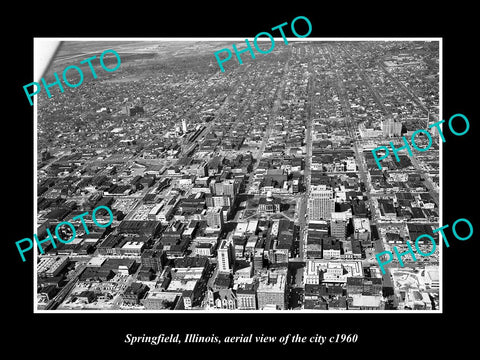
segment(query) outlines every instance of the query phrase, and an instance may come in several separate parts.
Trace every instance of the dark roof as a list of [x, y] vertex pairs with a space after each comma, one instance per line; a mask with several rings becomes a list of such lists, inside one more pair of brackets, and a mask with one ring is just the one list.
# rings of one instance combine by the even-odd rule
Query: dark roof
[[254, 283], [251, 284], [243, 283], [239, 285], [237, 289], [237, 294], [255, 294], [255, 290], [256, 284]]
[[362, 285], [367, 282], [371, 282], [373, 284], [382, 285], [382, 278], [364, 277], [348, 277], [347, 280], [347, 285]]
[[203, 248], [208, 249], [206, 248], [211, 248], [214, 246], [210, 243], [200, 243], [196, 245], [196, 248]]
[[45, 286], [49, 285], [53, 285], [57, 287], [61, 286], [63, 284], [61, 283], [67, 282], [63, 274], [55, 277], [49, 277], [45, 278], [41, 277], [38, 278], [37, 283], [39, 285]]
[[159, 228], [162, 222], [158, 221], [146, 221], [128, 220], [124, 220], [119, 224], [119, 228], [121, 232], [129, 232], [141, 234], [149, 234], [153, 235]]
[[397, 241], [401, 239], [400, 235], [396, 233], [388, 232], [385, 234], [386, 236], [387, 241]]
[[333, 284], [329, 284], [328, 287], [328, 294], [331, 295], [342, 295], [343, 291], [343, 289], [341, 285]]
[[436, 218], [438, 215], [438, 214], [435, 210], [429, 209], [422, 209], [424, 213], [427, 217], [435, 216]]
[[347, 283], [346, 281], [347, 286], [359, 286], [363, 285], [363, 278], [361, 277], [347, 277]]
[[412, 201], [413, 200], [405, 199], [398, 199], [398, 201], [397, 201], [400, 206], [407, 207], [411, 205]]
[[367, 212], [367, 210], [365, 202], [362, 200], [353, 200], [352, 203], [352, 213], [353, 215], [357, 215], [366, 214]]
[[434, 239], [438, 239], [438, 232], [435, 234], [433, 233], [432, 226], [428, 224], [417, 224], [407, 223], [407, 225], [410, 237], [411, 240], [415, 241], [418, 236], [425, 234], [432, 236]]
[[351, 242], [352, 248], [352, 252], [355, 254], [360, 254], [362, 253], [362, 249], [361, 242], [357, 240], [353, 240], [353, 238]]
[[310, 222], [308, 225], [308, 229], [317, 230], [324, 230], [328, 231], [328, 224], [326, 223], [314, 223]]
[[150, 193], [148, 194], [146, 194], [143, 199], [144, 199], [145, 202], [150, 202], [154, 201], [154, 200], [156, 196], [156, 194]]
[[341, 248], [341, 243], [340, 241], [329, 237], [326, 237], [322, 239], [322, 249], [325, 250], [340, 250]]
[[214, 282], [214, 286], [219, 287], [226, 288], [230, 287], [232, 280], [230, 274], [228, 274], [218, 273], [216, 278]]
[[111, 233], [105, 238], [99, 246], [99, 248], [112, 248], [114, 247], [121, 242], [124, 238], [124, 236], [120, 234], [113, 234]]
[[328, 308], [328, 306], [326, 300], [322, 298], [318, 298], [320, 299], [306, 299], [304, 302], [304, 307], [305, 309], [320, 310], [327, 310]]
[[86, 267], [82, 272], [79, 277], [80, 281], [84, 281], [90, 279], [105, 279], [107, 280], [114, 276], [114, 272], [110, 269], [104, 268], [100, 268]]
[[233, 241], [234, 245], [238, 245], [245, 246], [246, 242], [247, 242], [247, 238], [244, 237], [240, 238], [237, 237], [233, 239]]
[[400, 192], [396, 193], [397, 200], [403, 199], [406, 200], [413, 200], [413, 195], [409, 192]]
[[128, 295], [130, 294], [134, 295], [138, 295], [143, 293], [149, 290], [149, 287], [144, 284], [137, 282], [133, 282], [125, 289], [124, 294]]
[[305, 284], [305, 294], [306, 296], [311, 295], [317, 295], [320, 293], [320, 289], [322, 285], [318, 284]]
[[178, 268], [199, 267], [206, 267], [208, 264], [208, 259], [203, 257], [183, 257], [185, 258], [180, 258], [174, 259], [173, 263], [173, 267]]
[[423, 201], [428, 201], [433, 202], [433, 199], [431, 195], [429, 194], [431, 193], [421, 193], [420, 196]]
[[250, 266], [250, 262], [246, 260], [236, 260], [234, 266], [234, 272], [240, 270], [251, 267]]
[[170, 245], [170, 249], [166, 250], [167, 255], [183, 255], [188, 247], [189, 241], [185, 240], [182, 240], [178, 242], [178, 243]]
[[117, 270], [120, 265], [124, 265], [128, 268], [135, 266], [136, 262], [135, 260], [126, 258], [125, 259], [119, 258], [109, 258], [102, 264], [101, 269], [108, 269]]
[[394, 208], [392, 200], [385, 200], [379, 199], [378, 201], [380, 204], [381, 208], [383, 208], [384, 212], [387, 213], [395, 213], [395, 208]]
[[280, 235], [279, 236], [277, 246], [276, 248], [279, 249], [289, 249], [292, 247], [293, 243], [293, 234], [282, 234]]
[[91, 297], [95, 297], [95, 293], [93, 291], [87, 290], [85, 290], [83, 291], [77, 295], [75, 296], [80, 297], [86, 297], [90, 298]]
[[425, 218], [425, 214], [423, 212], [421, 208], [417, 207], [412, 207], [413, 218]]
[[342, 296], [343, 297], [329, 301], [329, 308], [346, 308], [347, 306], [347, 302], [346, 297]]
[[48, 219], [57, 220], [63, 220], [71, 211], [71, 210], [67, 208], [59, 207], [60, 208], [55, 208], [50, 211], [46, 216]]
[[342, 212], [347, 211], [352, 208], [350, 203], [335, 203], [335, 212]]
[[143, 258], [150, 258], [161, 257], [163, 253], [163, 251], [154, 249], [147, 249], [145, 250], [144, 250], [141, 256]]

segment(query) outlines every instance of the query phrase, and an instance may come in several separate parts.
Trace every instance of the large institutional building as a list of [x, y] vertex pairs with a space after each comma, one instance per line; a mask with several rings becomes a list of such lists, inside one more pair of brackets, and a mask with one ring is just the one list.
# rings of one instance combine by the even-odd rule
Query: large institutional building
[[382, 125], [383, 135], [386, 137], [397, 137], [401, 136], [402, 124], [402, 123], [397, 121], [392, 118], [389, 118], [384, 121], [383, 121]]
[[312, 186], [311, 193], [308, 202], [309, 216], [310, 220], [325, 220], [330, 219], [332, 213], [335, 209], [335, 205], [334, 194], [332, 189], [327, 189], [326, 185], [319, 185], [317, 186]]

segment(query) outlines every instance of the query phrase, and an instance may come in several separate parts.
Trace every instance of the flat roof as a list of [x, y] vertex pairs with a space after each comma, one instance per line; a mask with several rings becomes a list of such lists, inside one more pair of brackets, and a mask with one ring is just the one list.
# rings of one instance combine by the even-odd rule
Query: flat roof
[[106, 258], [98, 256], [94, 256], [96, 257], [92, 257], [88, 262], [86, 266], [91, 266], [100, 267], [106, 260]]

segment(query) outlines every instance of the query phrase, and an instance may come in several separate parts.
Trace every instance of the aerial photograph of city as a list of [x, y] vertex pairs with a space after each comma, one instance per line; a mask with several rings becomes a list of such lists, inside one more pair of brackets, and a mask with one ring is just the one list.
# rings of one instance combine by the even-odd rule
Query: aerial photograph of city
[[[245, 39], [98, 39], [63, 40], [44, 76], [47, 86], [36, 95], [35, 219], [37, 239], [47, 239], [51, 234], [70, 241], [44, 242], [35, 257], [34, 306], [36, 312], [251, 312], [440, 312], [442, 285], [440, 246], [433, 252], [431, 238], [439, 245], [438, 229], [440, 222], [441, 138], [432, 125], [440, 121], [441, 47], [440, 39], [290, 39], [287, 45], [279, 38], [271, 51], [235, 54], [231, 44], [245, 50]], [[233, 55], [220, 66], [214, 53], [228, 47]], [[376, 254], [396, 254], [387, 261]], [[409, 149], [405, 141], [416, 140]], [[270, 43], [257, 43], [266, 50]], [[414, 258], [410, 243], [416, 246]]]

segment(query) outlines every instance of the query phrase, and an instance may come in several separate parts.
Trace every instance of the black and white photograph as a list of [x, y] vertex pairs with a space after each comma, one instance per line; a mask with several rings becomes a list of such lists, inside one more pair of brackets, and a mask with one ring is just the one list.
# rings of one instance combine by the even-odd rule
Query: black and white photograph
[[[5, 247], [10, 279], [5, 282], [9, 330], [5, 342], [14, 350], [30, 346], [38, 357], [82, 355], [92, 357], [177, 356], [297, 356], [302, 354], [371, 357], [420, 356], [437, 357], [452, 347], [473, 351], [475, 332], [465, 325], [476, 320], [474, 286], [479, 224], [475, 193], [477, 119], [475, 29], [471, 6], [451, 3], [448, 8], [405, 2], [396, 4], [301, 4], [263, 9], [242, 4], [199, 4], [176, 12], [160, 4], [99, 5], [78, 14], [68, 11], [58, 18], [47, 8], [13, 14], [23, 30], [11, 36], [12, 29], [4, 29], [11, 57], [7, 69], [4, 145]], [[26, 341], [25, 330], [36, 335]]]
[[[408, 310], [433, 311], [441, 309], [439, 240], [440, 136], [438, 127], [441, 41], [437, 39], [364, 39], [344, 40], [308, 39], [284, 41], [274, 37], [269, 41], [245, 40], [233, 49], [224, 41], [180, 40], [62, 41], [44, 77], [31, 86], [37, 101], [37, 239], [50, 239], [38, 245], [36, 275], [36, 310], [263, 311], [319, 311]], [[230, 64], [211, 56], [218, 51], [238, 55]], [[38, 49], [50, 39], [35, 39]]]

